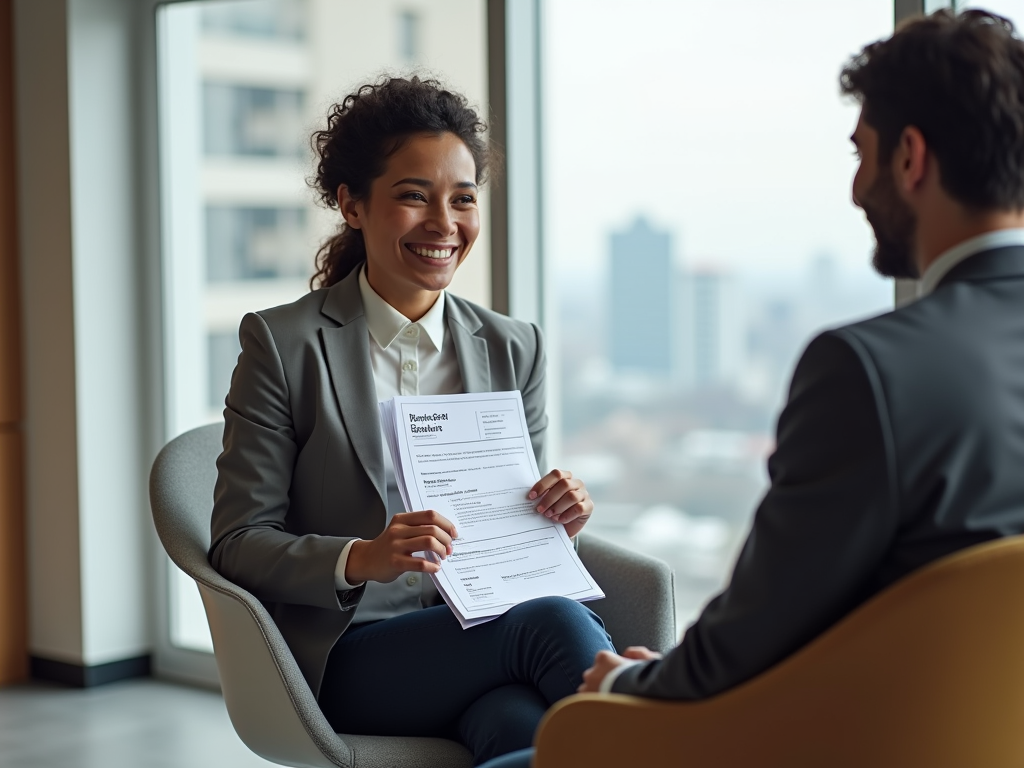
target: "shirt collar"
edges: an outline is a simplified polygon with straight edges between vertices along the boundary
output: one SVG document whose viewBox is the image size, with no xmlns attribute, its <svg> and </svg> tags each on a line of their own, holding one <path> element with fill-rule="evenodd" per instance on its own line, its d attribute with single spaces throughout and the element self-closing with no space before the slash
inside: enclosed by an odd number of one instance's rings
<svg viewBox="0 0 1024 768">
<path fill-rule="evenodd" d="M 922 297 L 930 294 L 944 277 L 957 265 L 968 258 L 980 252 L 997 248 L 1017 245 L 1024 246 L 1024 228 L 1012 228 L 988 232 L 963 241 L 944 252 L 928 267 L 921 279 L 918 295 Z"/>
<path fill-rule="evenodd" d="M 387 349 L 402 332 L 407 327 L 414 324 L 386 301 L 370 285 L 366 277 L 364 264 L 359 273 L 359 288 L 370 335 L 382 349 Z M 440 352 L 443 344 L 445 327 L 444 322 L 445 291 L 441 291 L 435 303 L 417 323 L 430 340 L 436 350 Z"/>
</svg>

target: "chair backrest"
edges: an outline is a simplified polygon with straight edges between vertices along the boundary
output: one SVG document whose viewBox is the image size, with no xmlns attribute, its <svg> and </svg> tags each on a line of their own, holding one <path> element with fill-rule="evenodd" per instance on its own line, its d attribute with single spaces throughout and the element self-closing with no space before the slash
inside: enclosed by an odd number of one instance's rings
<svg viewBox="0 0 1024 768">
<path fill-rule="evenodd" d="M 230 719 L 240 738 L 252 751 L 270 761 L 285 765 L 322 767 L 354 765 L 352 751 L 327 723 L 280 632 L 262 604 L 252 595 L 219 575 L 207 560 L 217 458 L 221 451 L 222 425 L 216 424 L 194 429 L 172 440 L 158 455 L 150 475 L 150 499 L 155 526 L 163 546 L 174 563 L 198 583 L 211 628 L 221 685 Z"/>
<path fill-rule="evenodd" d="M 869 601 L 794 655 L 749 682 L 709 700 L 690 703 L 666 703 L 628 697 L 582 697 L 558 703 L 541 726 L 537 766 L 607 764 L 609 744 L 568 745 L 567 738 L 584 723 L 596 732 L 614 722 L 617 739 L 657 751 L 633 756 L 647 766 L 673 765 L 683 754 L 688 762 L 702 767 L 753 764 L 760 766 L 874 766 L 878 768 L 913 766 L 1024 766 L 1024 537 L 1018 536 L 972 547 L 923 568 Z"/>
</svg>

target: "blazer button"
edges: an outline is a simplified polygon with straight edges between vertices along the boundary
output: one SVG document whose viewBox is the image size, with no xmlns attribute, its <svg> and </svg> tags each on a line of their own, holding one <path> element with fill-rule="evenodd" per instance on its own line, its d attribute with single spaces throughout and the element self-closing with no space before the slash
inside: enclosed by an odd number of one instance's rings
<svg viewBox="0 0 1024 768">
<path fill-rule="evenodd" d="M 418 581 L 418 577 L 415 575 L 408 576 L 406 581 L 409 586 L 414 586 Z"/>
</svg>

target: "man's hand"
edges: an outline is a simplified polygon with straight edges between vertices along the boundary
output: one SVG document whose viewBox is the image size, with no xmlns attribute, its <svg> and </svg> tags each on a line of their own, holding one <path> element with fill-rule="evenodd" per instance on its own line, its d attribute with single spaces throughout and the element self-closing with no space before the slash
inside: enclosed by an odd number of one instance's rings
<svg viewBox="0 0 1024 768">
<path fill-rule="evenodd" d="M 640 661 L 659 660 L 663 658 L 662 654 L 651 650 L 642 646 L 632 646 L 626 648 L 622 655 L 627 659 Z"/>
<path fill-rule="evenodd" d="M 584 682 L 577 689 L 579 693 L 600 692 L 600 684 L 611 670 L 634 661 L 644 661 L 661 659 L 663 655 L 641 646 L 633 646 L 626 649 L 621 656 L 608 651 L 599 651 L 595 658 L 594 666 L 585 671 L 583 675 Z"/>
<path fill-rule="evenodd" d="M 594 504 L 584 483 L 567 471 L 555 469 L 548 473 L 529 490 L 527 498 L 536 502 L 537 511 L 549 518 L 564 525 L 567 535 L 571 538 L 580 532 L 593 512 Z"/>
</svg>

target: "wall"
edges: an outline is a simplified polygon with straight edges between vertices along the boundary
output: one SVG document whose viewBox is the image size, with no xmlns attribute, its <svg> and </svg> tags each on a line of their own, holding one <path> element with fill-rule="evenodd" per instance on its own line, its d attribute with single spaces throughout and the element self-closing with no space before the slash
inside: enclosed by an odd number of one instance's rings
<svg viewBox="0 0 1024 768">
<path fill-rule="evenodd" d="M 132 13 L 125 12 L 127 0 L 14 0 L 16 123 L 25 397 L 24 414 L 29 591 L 29 640 L 33 675 L 84 685 L 147 669 L 150 644 L 145 534 L 149 524 L 144 488 L 147 464 L 140 393 L 144 391 L 140 364 L 139 260 L 134 223 L 137 219 L 133 151 Z"/>
<path fill-rule="evenodd" d="M 0 686 L 24 679 L 28 675 L 24 508 L 23 500 L 22 423 L 19 272 L 17 260 L 16 208 L 13 121 L 12 20 L 11 0 L 0 0 L 0 146 Z"/>
</svg>

